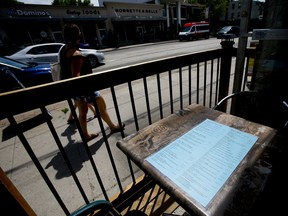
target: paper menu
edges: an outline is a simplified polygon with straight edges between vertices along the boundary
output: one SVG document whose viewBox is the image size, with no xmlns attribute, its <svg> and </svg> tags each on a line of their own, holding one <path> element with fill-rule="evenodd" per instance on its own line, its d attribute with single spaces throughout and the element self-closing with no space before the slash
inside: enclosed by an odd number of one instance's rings
<svg viewBox="0 0 288 216">
<path fill-rule="evenodd" d="M 178 186 L 205 207 L 206 207 L 211 200 L 229 177 L 254 144 L 259 137 L 250 134 L 216 122 L 208 119 L 207 119 L 165 147 L 145 159 L 152 165 L 171 180 Z"/>
</svg>

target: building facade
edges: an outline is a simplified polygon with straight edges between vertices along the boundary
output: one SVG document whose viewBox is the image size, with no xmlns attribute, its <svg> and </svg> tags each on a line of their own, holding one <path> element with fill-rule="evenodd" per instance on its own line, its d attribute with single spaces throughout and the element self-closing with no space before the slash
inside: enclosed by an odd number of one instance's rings
<svg viewBox="0 0 288 216">
<path fill-rule="evenodd" d="M 138 43 L 165 39 L 166 27 L 166 19 L 164 11 L 163 5 L 147 4 L 136 4 L 114 3 L 105 3 L 105 7 L 109 18 L 106 23 L 107 25 L 108 33 L 107 35 L 108 39 L 112 37 L 117 39 L 118 38 L 120 42 L 125 40 L 125 43 Z"/>
<path fill-rule="evenodd" d="M 127 3 L 103 1 L 99 7 L 89 6 L 63 6 L 41 5 L 17 4 L 0 8 L 0 54 L 5 55 L 13 52 L 20 47 L 30 44 L 35 44 L 49 42 L 63 42 L 62 29 L 65 23 L 72 22 L 76 24 L 80 27 L 83 34 L 83 39 L 82 43 L 87 43 L 93 48 L 100 48 L 162 40 L 171 39 L 175 39 L 180 26 L 184 23 L 190 21 L 200 21 L 195 19 L 198 13 L 199 5 L 184 4 L 182 0 L 169 1 L 163 0 L 159 1 L 157 0 L 146 3 Z"/>
<path fill-rule="evenodd" d="M 232 24 L 233 25 L 237 25 L 240 23 L 242 7 L 242 1 L 240 0 L 231 0 L 229 2 L 226 14 L 221 19 L 222 22 L 225 22 L 226 25 Z M 249 25 L 249 29 L 251 30 L 255 28 L 259 28 L 263 27 L 262 19 L 263 19 L 264 10 L 264 6 L 265 2 L 256 0 L 251 2 L 250 18 Z"/>
</svg>

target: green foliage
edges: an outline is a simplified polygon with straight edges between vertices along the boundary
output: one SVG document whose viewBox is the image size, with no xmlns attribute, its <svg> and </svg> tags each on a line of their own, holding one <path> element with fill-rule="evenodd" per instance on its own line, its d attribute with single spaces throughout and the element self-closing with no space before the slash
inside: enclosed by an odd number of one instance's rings
<svg viewBox="0 0 288 216">
<path fill-rule="evenodd" d="M 65 109 L 64 107 L 61 111 L 65 114 L 69 111 L 69 109 L 65 107 Z"/>
<path fill-rule="evenodd" d="M 226 7 L 228 6 L 229 0 L 188 0 L 188 3 L 193 4 L 201 4 L 207 6 L 205 7 L 210 7 L 209 12 L 210 10 L 210 18 L 217 19 L 223 15 L 224 15 L 226 11 Z"/>
<path fill-rule="evenodd" d="M 188 3 L 193 4 L 199 4 L 204 6 L 198 15 L 200 19 L 204 20 L 205 18 L 205 14 L 207 7 L 209 10 L 209 20 L 211 28 L 211 31 L 214 32 L 219 28 L 218 24 L 220 19 L 223 15 L 225 15 L 227 7 L 229 3 L 229 0 L 188 0 Z"/>
<path fill-rule="evenodd" d="M 213 0 L 212 2 L 211 0 L 211 5 L 210 10 L 211 14 L 209 15 L 213 18 L 218 18 L 225 14 L 227 6 L 228 6 L 228 1 L 226 0 Z"/>
<path fill-rule="evenodd" d="M 67 5 L 82 6 L 89 6 L 91 2 L 89 1 L 91 0 L 82 0 L 84 1 L 80 0 L 53 0 L 52 5 L 60 5 L 64 6 Z"/>
</svg>

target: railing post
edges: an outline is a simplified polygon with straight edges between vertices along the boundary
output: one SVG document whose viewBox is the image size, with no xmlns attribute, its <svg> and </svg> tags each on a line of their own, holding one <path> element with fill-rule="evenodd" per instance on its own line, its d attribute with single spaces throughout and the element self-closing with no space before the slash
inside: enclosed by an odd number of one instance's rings
<svg viewBox="0 0 288 216">
<path fill-rule="evenodd" d="M 229 89 L 230 75 L 232 58 L 232 54 L 234 42 L 234 36 L 230 34 L 225 34 L 227 35 L 222 36 L 220 45 L 221 43 L 223 50 L 223 54 L 221 58 L 220 78 L 219 79 L 219 90 L 218 101 L 219 101 L 228 95 Z M 219 111 L 220 110 L 224 112 L 226 111 L 226 104 L 223 104 L 223 106 L 219 107 Z"/>
</svg>

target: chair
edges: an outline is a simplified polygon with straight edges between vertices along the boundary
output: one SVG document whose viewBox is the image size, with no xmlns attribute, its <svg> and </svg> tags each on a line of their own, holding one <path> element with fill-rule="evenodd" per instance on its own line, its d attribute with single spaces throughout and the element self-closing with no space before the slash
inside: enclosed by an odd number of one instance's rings
<svg viewBox="0 0 288 216">
<path fill-rule="evenodd" d="M 119 216 L 123 216 L 122 214 L 118 212 L 111 202 L 110 202 L 106 200 L 96 200 L 83 207 L 69 215 L 72 216 L 78 216 L 97 215 L 106 215 Z M 125 216 L 147 216 L 145 213 L 139 210 L 133 210 L 126 213 Z M 94 211 L 98 211 L 97 213 Z"/>
<path fill-rule="evenodd" d="M 281 130 L 283 129 L 288 130 L 288 108 L 286 100 L 279 96 L 274 94 L 269 93 L 265 91 L 243 91 L 239 92 L 233 93 L 225 97 L 216 104 L 213 109 L 221 111 L 226 111 L 227 107 L 231 106 L 230 113 L 239 117 L 245 118 L 247 120 L 251 121 Z M 232 102 L 229 100 L 233 100 Z"/>
</svg>

